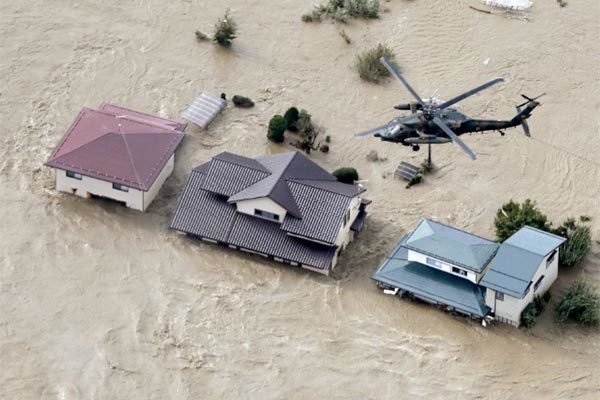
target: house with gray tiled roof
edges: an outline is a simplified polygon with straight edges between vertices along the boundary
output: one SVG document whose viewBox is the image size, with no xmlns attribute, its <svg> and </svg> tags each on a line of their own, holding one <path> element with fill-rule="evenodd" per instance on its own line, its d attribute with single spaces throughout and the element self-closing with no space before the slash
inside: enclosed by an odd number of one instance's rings
<svg viewBox="0 0 600 400">
<path fill-rule="evenodd" d="M 543 295 L 557 278 L 559 247 L 566 239 L 528 226 L 522 228 L 501 244 L 425 218 L 409 235 L 405 236 L 393 251 L 386 258 L 372 277 L 386 293 L 406 295 L 437 305 L 445 309 L 488 321 L 493 319 L 519 327 L 523 309 L 533 301 L 534 296 Z"/>
<path fill-rule="evenodd" d="M 207 162 L 193 169 L 182 195 L 170 226 L 173 229 L 204 240 L 224 245 L 239 250 L 258 254 L 273 260 L 319 272 L 328 275 L 335 267 L 339 256 L 362 227 L 366 217 L 366 201 L 360 195 L 365 191 L 362 187 L 338 182 L 335 177 L 298 152 L 292 152 L 260 157 L 255 159 L 224 152 L 217 155 Z"/>
</svg>

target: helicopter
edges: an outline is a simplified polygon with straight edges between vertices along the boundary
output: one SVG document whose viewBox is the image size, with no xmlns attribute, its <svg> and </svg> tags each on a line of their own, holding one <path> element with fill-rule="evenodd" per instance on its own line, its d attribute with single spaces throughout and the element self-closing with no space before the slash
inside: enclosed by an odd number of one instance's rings
<svg viewBox="0 0 600 400">
<path fill-rule="evenodd" d="M 431 144 L 456 143 L 473 160 L 477 159 L 476 153 L 472 150 L 458 137 L 466 133 L 490 131 L 499 131 L 503 137 L 505 129 L 522 125 L 525 135 L 530 137 L 530 131 L 527 121 L 534 109 L 541 104 L 536 100 L 546 93 L 533 98 L 521 95 L 527 101 L 516 106 L 517 112 L 516 116 L 509 120 L 487 120 L 473 119 L 451 106 L 485 89 L 504 81 L 504 78 L 496 78 L 447 101 L 443 101 L 436 98 L 422 99 L 406 80 L 386 58 L 382 56 L 380 60 L 393 77 L 400 80 L 416 101 L 394 106 L 397 110 L 411 111 L 411 114 L 397 117 L 386 124 L 366 131 L 355 133 L 357 137 L 371 136 L 378 137 L 383 141 L 400 143 L 406 146 L 411 146 L 414 151 L 419 151 L 421 145 L 427 144 L 431 155 Z"/>
</svg>

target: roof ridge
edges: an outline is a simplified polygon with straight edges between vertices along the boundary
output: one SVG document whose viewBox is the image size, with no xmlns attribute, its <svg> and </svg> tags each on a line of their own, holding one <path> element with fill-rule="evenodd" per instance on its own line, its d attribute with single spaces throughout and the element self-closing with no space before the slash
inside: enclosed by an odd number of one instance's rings
<svg viewBox="0 0 600 400">
<path fill-rule="evenodd" d="M 424 218 L 423 220 L 436 223 L 445 226 L 445 227 L 459 231 L 468 235 L 476 237 L 480 239 L 485 240 L 492 243 L 499 243 L 489 239 L 467 231 L 463 229 L 452 226 L 429 218 Z"/>
<path fill-rule="evenodd" d="M 222 152 L 212 157 L 212 159 L 217 159 L 220 161 L 236 165 L 245 168 L 252 169 L 258 171 L 265 172 L 269 173 L 269 177 L 272 173 L 272 171 L 267 168 L 264 164 L 260 163 L 257 159 L 239 155 L 228 151 L 222 151 Z M 261 165 L 264 169 L 264 170 L 259 169 L 254 167 L 236 162 L 232 160 L 227 160 L 219 158 L 218 157 L 223 154 L 227 154 L 238 157 L 243 158 L 245 158 L 256 162 Z M 266 176 L 265 178 L 262 179 L 266 179 Z"/>
<path fill-rule="evenodd" d="M 140 185 L 142 184 L 132 155 L 126 138 L 124 133 L 120 132 L 119 131 L 119 135 L 122 139 L 125 145 L 125 148 L 134 173 L 137 181 Z M 121 126 L 119 122 L 119 129 L 121 129 Z M 162 155 L 161 158 L 162 160 Z"/>
<path fill-rule="evenodd" d="M 557 239 L 563 240 L 567 240 L 565 238 L 561 236 L 532 226 L 528 225 L 524 225 L 523 227 L 519 229 L 519 230 L 527 228 L 528 229 L 553 237 Z"/>
</svg>

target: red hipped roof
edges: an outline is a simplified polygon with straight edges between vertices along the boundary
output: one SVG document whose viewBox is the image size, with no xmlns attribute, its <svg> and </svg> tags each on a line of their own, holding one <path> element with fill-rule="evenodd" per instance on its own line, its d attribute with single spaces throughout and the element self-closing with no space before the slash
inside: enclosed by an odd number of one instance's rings
<svg viewBox="0 0 600 400">
<path fill-rule="evenodd" d="M 47 166 L 73 171 L 88 176 L 125 185 L 133 188 L 148 191 L 184 137 L 185 124 L 104 103 L 99 111 L 88 108 L 83 109 L 46 162 Z"/>
</svg>

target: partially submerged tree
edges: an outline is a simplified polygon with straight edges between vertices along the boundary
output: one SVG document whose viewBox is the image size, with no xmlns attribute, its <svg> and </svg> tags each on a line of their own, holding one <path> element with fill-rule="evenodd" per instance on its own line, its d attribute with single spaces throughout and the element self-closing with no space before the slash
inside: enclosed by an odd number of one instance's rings
<svg viewBox="0 0 600 400">
<path fill-rule="evenodd" d="M 384 78 L 390 76 L 390 74 L 386 67 L 381 63 L 380 59 L 385 56 L 393 64 L 395 56 L 391 48 L 380 43 L 376 47 L 357 55 L 355 64 L 361 78 L 369 82 L 378 83 Z"/>
<path fill-rule="evenodd" d="M 287 123 L 287 129 L 293 131 L 297 131 L 297 128 L 296 123 L 299 117 L 299 112 L 297 108 L 295 107 L 290 107 L 284 114 L 284 116 L 283 116 Z"/>
<path fill-rule="evenodd" d="M 359 179 L 359 176 L 357 170 L 351 167 L 343 167 L 345 168 L 340 168 L 336 170 L 332 173 L 337 179 L 338 181 L 343 183 L 352 184 Z"/>
<path fill-rule="evenodd" d="M 349 17 L 354 18 L 372 19 L 379 18 L 380 5 L 379 0 L 330 0 L 326 3 L 318 5 L 310 12 L 302 15 L 302 21 L 307 22 L 319 22 L 324 18 L 329 18 L 335 21 L 346 23 Z"/>
<path fill-rule="evenodd" d="M 540 212 L 536 207 L 536 203 L 530 199 L 526 199 L 524 203 L 520 204 L 512 200 L 502 206 L 497 212 L 494 223 L 496 228 L 496 235 L 499 241 L 503 241 L 507 239 L 513 234 L 526 225 L 547 231 L 551 231 L 551 223 L 548 223 L 547 216 Z"/>
<path fill-rule="evenodd" d="M 243 108 L 249 108 L 254 106 L 254 102 L 249 98 L 244 96 L 238 95 L 234 95 L 232 99 L 233 104 L 238 107 Z"/>
<path fill-rule="evenodd" d="M 205 41 L 209 39 L 209 37 L 205 34 L 202 32 L 198 30 L 196 30 L 195 33 L 196 39 L 199 41 Z"/>
<path fill-rule="evenodd" d="M 269 140 L 276 143 L 280 143 L 284 141 L 284 133 L 286 129 L 287 124 L 284 118 L 280 115 L 276 115 L 272 117 L 269 123 L 267 136 Z"/>
<path fill-rule="evenodd" d="M 215 26 L 215 31 L 213 36 L 213 40 L 217 43 L 222 46 L 227 47 L 231 46 L 233 40 L 236 38 L 237 26 L 234 20 L 229 14 L 230 10 L 228 9 L 225 14 L 223 18 L 218 21 Z"/>
<path fill-rule="evenodd" d="M 557 322 L 564 323 L 570 320 L 578 323 L 582 325 L 598 325 L 600 322 L 600 296 L 598 293 L 598 288 L 593 285 L 587 280 L 577 280 L 569 287 L 561 297 L 555 308 L 555 315 Z"/>
<path fill-rule="evenodd" d="M 317 143 L 317 139 L 322 129 L 313 123 L 311 115 L 305 110 L 301 110 L 298 115 L 295 125 L 300 139 L 295 142 L 292 145 L 304 151 L 305 153 L 310 154 L 311 151 L 319 149 L 321 143 Z M 329 149 L 327 146 L 327 152 Z"/>
<path fill-rule="evenodd" d="M 588 216 L 580 216 L 580 224 L 573 218 L 568 219 L 553 231 L 555 233 L 566 238 L 566 242 L 560 247 L 559 256 L 560 266 L 573 267 L 580 263 L 590 250 L 591 246 L 591 231 L 589 227 L 581 224 L 590 220 Z"/>
</svg>

